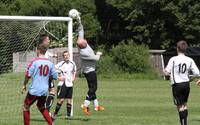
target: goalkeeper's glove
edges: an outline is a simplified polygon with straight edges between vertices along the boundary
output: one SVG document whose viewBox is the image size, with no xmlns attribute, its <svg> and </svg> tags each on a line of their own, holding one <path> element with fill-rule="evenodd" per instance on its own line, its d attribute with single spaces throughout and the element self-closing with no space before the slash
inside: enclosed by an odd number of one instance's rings
<svg viewBox="0 0 200 125">
<path fill-rule="evenodd" d="M 96 55 L 100 55 L 101 57 L 102 54 L 103 53 L 98 51 L 96 54 Z"/>
</svg>

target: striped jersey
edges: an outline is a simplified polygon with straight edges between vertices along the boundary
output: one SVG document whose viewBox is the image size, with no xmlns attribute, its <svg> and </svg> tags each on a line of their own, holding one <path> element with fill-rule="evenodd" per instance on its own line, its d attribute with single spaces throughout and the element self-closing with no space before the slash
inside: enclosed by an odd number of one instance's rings
<svg viewBox="0 0 200 125">
<path fill-rule="evenodd" d="M 97 62 L 100 58 L 100 55 L 96 55 L 91 47 L 87 44 L 87 46 L 85 47 L 86 48 L 80 49 L 80 55 L 81 59 L 82 69 L 84 73 L 88 73 L 94 71 L 95 71 L 96 67 L 96 60 Z"/>
<path fill-rule="evenodd" d="M 170 72 L 170 76 L 171 84 L 177 83 L 188 82 L 189 82 L 189 75 L 191 71 L 194 75 L 200 75 L 199 70 L 194 61 L 192 58 L 188 57 L 183 54 L 179 54 L 178 56 L 175 56 L 170 59 L 165 69 L 169 74 Z"/>
<path fill-rule="evenodd" d="M 38 96 L 42 96 L 47 95 L 49 86 L 49 78 L 52 77 L 53 79 L 57 79 L 58 76 L 56 71 L 55 68 L 54 64 L 46 58 L 35 58 L 35 59 L 31 61 L 31 62 L 28 66 L 26 73 L 26 77 L 30 78 L 31 76 L 32 80 L 32 81 L 30 85 L 29 86 L 29 93 L 32 95 Z"/>
<path fill-rule="evenodd" d="M 56 67 L 58 73 L 62 75 L 60 76 L 64 76 L 65 80 L 65 85 L 68 87 L 72 87 L 73 85 L 73 80 L 74 74 L 75 74 L 77 69 L 76 68 L 76 64 L 72 61 L 63 61 L 59 62 L 58 65 L 57 63 L 55 67 Z M 63 81 L 59 81 L 58 86 L 62 86 L 64 82 Z"/>
</svg>

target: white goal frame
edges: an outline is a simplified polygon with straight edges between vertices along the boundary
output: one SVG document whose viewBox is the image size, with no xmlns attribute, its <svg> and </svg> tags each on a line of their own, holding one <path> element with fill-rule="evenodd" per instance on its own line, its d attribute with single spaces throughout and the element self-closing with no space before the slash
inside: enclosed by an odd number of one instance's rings
<svg viewBox="0 0 200 125">
<path fill-rule="evenodd" d="M 68 39 L 68 50 L 70 55 L 70 59 L 72 62 L 73 58 L 73 19 L 69 17 L 52 17 L 36 16 L 0 16 L 0 21 L 6 21 L 6 20 L 10 21 L 14 20 L 13 21 L 17 20 L 15 21 L 67 21 L 68 23 L 68 35 L 67 33 Z"/>
</svg>

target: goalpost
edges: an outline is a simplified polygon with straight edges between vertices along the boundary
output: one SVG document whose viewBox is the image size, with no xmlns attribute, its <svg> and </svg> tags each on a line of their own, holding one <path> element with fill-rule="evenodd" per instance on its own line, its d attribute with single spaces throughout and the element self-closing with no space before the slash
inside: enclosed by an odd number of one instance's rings
<svg viewBox="0 0 200 125">
<path fill-rule="evenodd" d="M 22 108 L 23 100 L 25 95 L 21 95 L 20 91 L 21 89 L 24 77 L 24 71 L 31 59 L 36 56 L 35 51 L 36 46 L 39 34 L 45 33 L 49 35 L 51 40 L 52 40 L 50 44 L 55 44 L 53 48 L 62 47 L 62 49 L 51 50 L 54 52 L 60 50 L 62 54 L 63 50 L 67 45 L 70 56 L 70 60 L 73 60 L 73 22 L 72 18 L 68 17 L 50 17 L 28 16 L 0 16 L 0 93 L 1 91 L 0 98 L 0 124 L 13 123 L 19 122 L 19 120 L 22 120 Z M 58 57 L 57 59 L 53 61 L 59 61 Z M 13 121 L 9 120 L 11 119 L 16 119 Z M 37 112 L 32 111 L 33 114 Z"/>
<path fill-rule="evenodd" d="M 67 21 L 68 23 L 68 49 L 70 50 L 68 50 L 71 56 L 70 59 L 71 61 L 72 59 L 73 55 L 72 57 L 73 51 L 72 53 L 73 47 L 73 37 L 72 32 L 73 30 L 72 26 L 73 28 L 72 18 L 68 17 L 47 17 L 31 16 L 0 16 L 0 21 L 15 21 L 13 20 L 18 21 Z"/>
</svg>

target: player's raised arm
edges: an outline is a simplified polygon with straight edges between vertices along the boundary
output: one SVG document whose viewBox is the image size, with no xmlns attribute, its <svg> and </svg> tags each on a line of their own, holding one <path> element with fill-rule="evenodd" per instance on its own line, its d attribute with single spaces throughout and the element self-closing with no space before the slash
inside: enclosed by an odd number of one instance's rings
<svg viewBox="0 0 200 125">
<path fill-rule="evenodd" d="M 84 39 L 84 29 L 82 24 L 80 22 L 78 29 L 78 38 L 80 39 Z"/>
<path fill-rule="evenodd" d="M 87 40 L 85 39 L 84 38 L 84 29 L 82 24 L 80 22 L 78 29 L 78 36 L 77 45 L 80 49 L 84 49 L 86 48 L 87 50 L 91 50 L 93 51 L 89 45 L 88 44 Z M 99 60 L 101 55 L 102 55 L 102 52 L 98 52 L 95 54 L 94 52 L 88 51 L 82 51 L 81 54 L 81 58 L 87 60 L 93 60 L 97 61 Z"/>
</svg>

